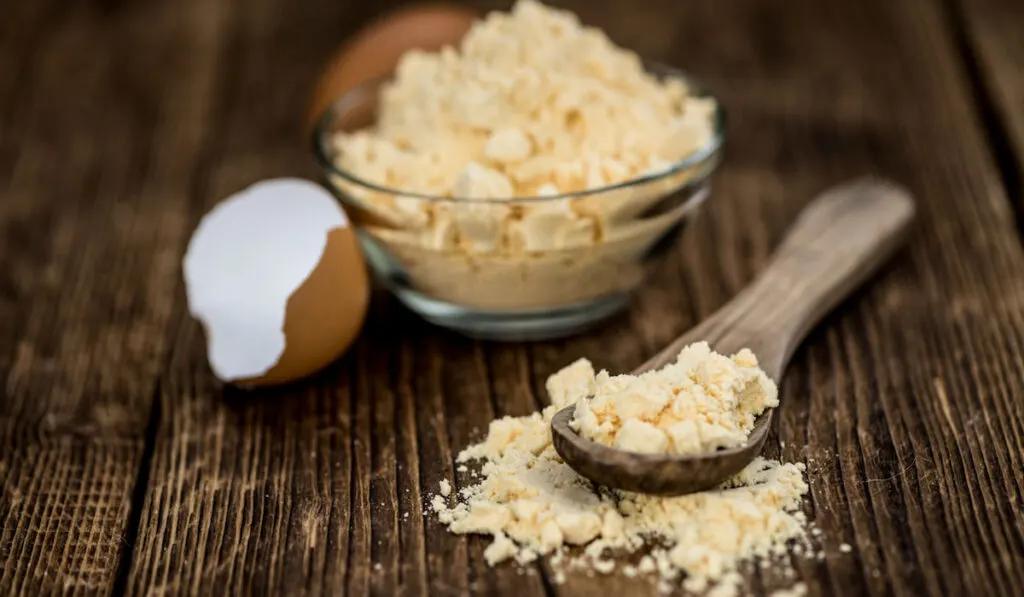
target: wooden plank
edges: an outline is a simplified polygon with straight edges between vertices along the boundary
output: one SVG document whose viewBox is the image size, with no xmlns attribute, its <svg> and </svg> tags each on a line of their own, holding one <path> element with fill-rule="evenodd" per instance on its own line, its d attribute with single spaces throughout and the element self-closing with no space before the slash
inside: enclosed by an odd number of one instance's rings
<svg viewBox="0 0 1024 597">
<path fill-rule="evenodd" d="M 993 151 L 1000 163 L 1004 178 L 1019 210 L 1021 206 L 1024 176 L 1024 38 L 1021 34 L 1021 24 L 1024 20 L 1024 4 L 1014 0 L 950 0 L 951 25 L 961 37 L 967 69 L 974 76 L 981 111 L 986 120 Z"/>
<path fill-rule="evenodd" d="M 395 467 L 380 455 L 395 442 L 386 427 L 397 417 L 407 421 L 409 392 L 355 381 L 347 373 L 356 360 L 343 361 L 309 382 L 292 389 L 288 400 L 279 400 L 277 392 L 247 393 L 215 384 L 206 365 L 201 332 L 193 322 L 181 319 L 171 332 L 171 361 L 157 393 L 158 423 L 147 488 L 141 508 L 138 533 L 125 593 L 285 594 L 335 595 L 349 587 L 353 594 L 390 594 L 395 560 L 386 550 L 397 545 L 395 517 L 414 513 L 422 520 L 418 495 L 396 496 L 395 492 L 409 487 L 409 478 L 379 484 L 372 479 Z M 219 86 L 208 94 L 217 107 L 212 120 L 216 135 L 203 149 L 204 170 L 186 218 L 189 231 L 217 200 L 259 179 L 279 175 L 316 176 L 303 129 L 309 93 L 323 61 L 368 15 L 362 4 L 327 2 L 299 6 L 283 1 L 231 2 L 220 17 L 225 59 L 217 66 Z M 424 556 L 414 537 L 402 544 L 400 577 L 416 587 L 417 568 L 409 562 Z M 387 372 L 385 352 L 374 346 L 354 350 L 359 366 Z M 388 534 L 388 542 L 370 543 L 373 530 Z M 374 418 L 375 400 L 386 401 Z"/>
<path fill-rule="evenodd" d="M 1019 517 L 1024 436 L 1019 403 L 1024 285 L 1024 260 L 1006 199 L 986 150 L 943 17 L 936 5 L 883 2 L 850 3 L 817 1 L 706 3 L 655 1 L 646 4 L 570 2 L 586 21 L 604 25 L 615 40 L 694 71 L 720 92 L 731 114 L 730 146 L 709 209 L 628 314 L 583 337 L 528 346 L 484 345 L 432 329 L 379 296 L 362 338 L 349 356 L 309 381 L 252 395 L 216 387 L 209 378 L 196 325 L 187 322 L 175 331 L 172 364 L 159 393 L 159 425 L 128 593 L 481 595 L 488 594 L 657 594 L 647 581 L 570 575 L 565 585 L 553 586 L 545 568 L 487 567 L 482 561 L 483 539 L 453 536 L 421 509 L 442 478 L 470 481 L 455 469 L 452 456 L 482 435 L 493 416 L 525 413 L 545 402 L 543 380 L 557 368 L 584 354 L 611 370 L 629 370 L 671 337 L 721 305 L 760 269 L 789 221 L 814 193 L 848 175 L 869 171 L 893 175 L 919 195 L 922 221 L 909 250 L 884 276 L 814 335 L 783 385 L 785 405 L 768 454 L 809 461 L 812 493 L 806 509 L 824 531 L 825 561 L 795 559 L 798 575 L 816 595 L 1010 594 L 1023 581 L 1024 543 Z M 222 131 L 200 208 L 257 177 L 308 171 L 304 145 L 290 141 L 318 62 L 359 16 L 341 2 L 307 2 L 296 12 L 277 0 L 236 4 L 225 72 L 229 82 L 219 98 Z M 751 572 L 748 586 L 759 593 L 793 582 L 771 570 Z"/>
<path fill-rule="evenodd" d="M 204 122 L 217 47 L 211 29 L 202 25 L 217 3 L 197 2 L 109 6 L 41 1 L 11 4 L 0 26 L 0 362 L 0 592 L 5 595 L 109 594 L 115 586 L 129 524 L 131 500 L 142 459 L 154 385 L 165 356 L 165 328 L 173 310 L 178 249 L 187 233 L 184 215 L 194 163 L 191 156 L 204 142 Z"/>
</svg>

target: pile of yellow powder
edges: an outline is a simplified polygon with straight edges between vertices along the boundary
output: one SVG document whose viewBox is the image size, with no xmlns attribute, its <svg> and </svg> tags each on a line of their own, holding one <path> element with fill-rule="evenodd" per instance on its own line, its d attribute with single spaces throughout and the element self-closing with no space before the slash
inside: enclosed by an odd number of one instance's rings
<svg viewBox="0 0 1024 597">
<path fill-rule="evenodd" d="M 546 384 L 552 405 L 527 417 L 506 417 L 492 422 L 486 440 L 465 450 L 457 457 L 460 463 L 483 460 L 478 483 L 454 493 L 446 480 L 430 506 L 453 534 L 479 533 L 494 537 L 484 556 L 490 566 L 511 558 L 522 564 L 551 553 L 554 568 L 583 567 L 603 574 L 615 570 L 622 555 L 646 550 L 639 563 L 620 566 L 625 576 L 656 575 L 665 589 L 682 576 L 685 589 L 699 591 L 710 588 L 716 596 L 736 595 L 741 579 L 736 567 L 753 558 L 785 555 L 787 541 L 805 536 L 807 521 L 798 508 L 809 488 L 803 479 L 804 466 L 759 458 L 717 489 L 678 497 L 657 497 L 596 487 L 563 463 L 552 446 L 549 422 L 558 410 L 592 394 L 609 384 L 627 382 L 625 376 L 611 377 L 604 371 L 596 375 L 590 362 L 582 358 L 550 377 Z M 722 362 L 704 346 L 696 345 L 684 350 L 679 360 L 691 369 Z M 766 405 L 777 399 L 773 384 L 762 375 L 739 376 L 753 382 Z M 751 356 L 742 353 L 731 360 L 738 369 L 749 369 Z M 740 389 L 740 404 L 755 392 L 745 393 Z M 585 546 L 569 553 L 567 546 Z M 705 384 L 704 394 L 713 390 Z"/>
<path fill-rule="evenodd" d="M 448 46 L 437 52 L 409 51 L 399 60 L 394 79 L 382 89 L 378 121 L 370 128 L 334 137 L 340 167 L 376 183 L 414 192 L 489 199 L 555 194 L 605 186 L 663 170 L 708 144 L 714 133 L 715 101 L 694 95 L 678 77 L 662 80 L 646 71 L 637 53 L 616 46 L 601 29 L 584 26 L 573 13 L 530 0 L 518 0 L 509 12 L 493 12 L 474 24 L 457 48 Z"/>
<path fill-rule="evenodd" d="M 661 369 L 638 375 L 621 375 L 610 377 L 605 373 L 598 375 L 592 389 L 592 398 L 578 401 L 571 426 L 581 435 L 599 443 L 631 452 L 694 455 L 742 445 L 752 429 L 757 415 L 778 404 L 777 386 L 758 366 L 755 355 L 747 349 L 729 357 L 713 352 L 705 341 L 685 347 L 675 362 Z"/>
</svg>

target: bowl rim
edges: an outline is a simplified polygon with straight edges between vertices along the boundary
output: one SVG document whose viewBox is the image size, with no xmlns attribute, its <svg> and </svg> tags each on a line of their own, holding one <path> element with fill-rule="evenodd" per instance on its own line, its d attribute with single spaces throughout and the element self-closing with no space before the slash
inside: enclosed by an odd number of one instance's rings
<svg viewBox="0 0 1024 597">
<path fill-rule="evenodd" d="M 724 145 L 726 133 L 726 112 L 719 97 L 711 91 L 701 80 L 678 68 L 658 62 L 644 60 L 642 64 L 647 72 L 661 78 L 675 78 L 681 80 L 692 95 L 714 101 L 714 110 L 712 136 L 704 145 L 662 170 L 616 183 L 553 195 L 529 195 L 499 198 L 476 198 L 430 194 L 391 187 L 372 182 L 337 166 L 331 158 L 328 150 L 329 138 L 333 133 L 331 126 L 338 115 L 357 97 L 371 89 L 381 86 L 393 77 L 394 72 L 367 80 L 350 89 L 329 105 L 317 120 L 311 139 L 316 160 L 328 175 L 335 175 L 355 185 L 377 192 L 435 202 L 499 204 L 504 203 L 530 203 L 587 197 L 642 185 L 662 179 L 702 163 L 718 154 Z M 692 182 L 687 180 L 680 188 Z"/>
</svg>

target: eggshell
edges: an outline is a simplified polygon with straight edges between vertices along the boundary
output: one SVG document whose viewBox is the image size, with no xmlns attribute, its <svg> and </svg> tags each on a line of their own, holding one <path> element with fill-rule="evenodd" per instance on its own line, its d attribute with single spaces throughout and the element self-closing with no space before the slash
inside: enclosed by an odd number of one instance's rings
<svg viewBox="0 0 1024 597">
<path fill-rule="evenodd" d="M 410 49 L 439 50 L 446 45 L 457 45 L 477 17 L 477 12 L 467 7 L 445 2 L 424 2 L 409 5 L 386 13 L 359 31 L 337 51 L 324 70 L 317 84 L 308 116 L 308 123 L 313 126 L 330 105 L 352 87 L 371 79 L 386 75 L 393 71 L 402 55 Z"/>
<path fill-rule="evenodd" d="M 211 369 L 220 380 L 244 386 L 270 385 L 295 380 L 317 371 L 341 355 L 356 338 L 365 319 L 369 298 L 369 279 L 357 240 L 344 212 L 329 192 L 314 183 L 299 179 L 278 179 L 260 182 L 224 200 L 202 219 L 189 244 L 183 267 L 190 312 L 203 324 Z"/>
</svg>

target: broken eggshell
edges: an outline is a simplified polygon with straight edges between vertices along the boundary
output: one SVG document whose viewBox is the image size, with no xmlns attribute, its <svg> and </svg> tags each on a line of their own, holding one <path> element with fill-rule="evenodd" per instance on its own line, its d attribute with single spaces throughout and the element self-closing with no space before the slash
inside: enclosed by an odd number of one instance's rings
<svg viewBox="0 0 1024 597">
<path fill-rule="evenodd" d="M 340 356 L 356 338 L 365 319 L 369 298 L 368 273 L 353 229 L 340 205 L 325 188 L 304 179 L 283 178 L 259 182 L 225 199 L 204 217 L 191 237 L 184 259 L 183 270 L 190 313 L 202 324 L 207 339 L 207 357 L 214 374 L 223 381 L 242 386 L 259 386 L 288 382 L 312 374 Z"/>
</svg>

